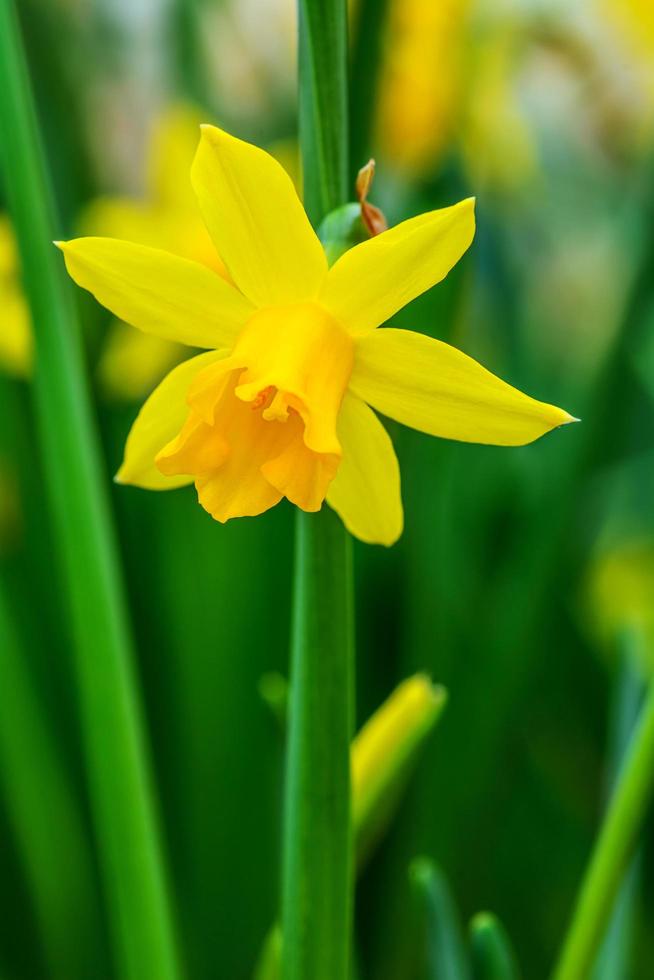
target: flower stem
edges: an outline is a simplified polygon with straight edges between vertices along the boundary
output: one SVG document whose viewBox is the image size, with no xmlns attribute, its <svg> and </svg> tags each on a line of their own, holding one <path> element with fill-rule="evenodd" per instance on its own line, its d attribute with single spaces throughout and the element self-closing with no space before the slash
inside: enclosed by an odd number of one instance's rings
<svg viewBox="0 0 654 980">
<path fill-rule="evenodd" d="M 352 874 L 349 747 L 351 734 L 353 653 L 351 595 L 351 543 L 337 516 L 326 508 L 318 515 L 297 514 L 296 562 L 287 767 L 283 909 L 283 980 L 345 980 L 348 974 L 352 904 Z"/>
<path fill-rule="evenodd" d="M 349 971 L 351 932 L 353 875 L 350 788 L 350 746 L 353 724 L 353 633 L 351 540 L 337 516 L 325 505 L 319 514 L 297 513 L 296 552 L 285 807 L 282 911 L 284 980 L 346 980 Z M 345 0 L 299 0 L 300 138 L 303 166 L 305 207 L 315 227 L 330 210 L 346 202 L 347 190 L 347 45 Z"/>
<path fill-rule="evenodd" d="M 129 980 L 155 977 L 159 980 L 174 980 L 178 975 L 174 940 L 142 722 L 131 657 L 131 646 L 116 552 L 83 367 L 75 311 L 59 254 L 51 243 L 58 231 L 39 136 L 17 18 L 12 0 L 0 0 L 0 151 L 20 251 L 23 279 L 31 308 L 37 351 L 34 381 L 35 405 L 64 589 L 69 606 L 89 782 L 101 861 L 118 959 L 118 973 Z"/>
<path fill-rule="evenodd" d="M 571 923 L 566 936 L 560 958 L 553 974 L 553 980 L 583 980 L 589 975 L 607 926 L 615 900 L 644 819 L 654 786 L 654 681 L 652 681 L 643 707 L 629 744 L 621 771 L 582 884 Z"/>
<path fill-rule="evenodd" d="M 299 111 L 300 141 L 303 169 L 303 187 L 304 205 L 315 228 L 328 213 L 346 202 L 348 197 L 348 162 L 347 55 L 347 10 L 345 0 L 299 0 Z"/>
</svg>

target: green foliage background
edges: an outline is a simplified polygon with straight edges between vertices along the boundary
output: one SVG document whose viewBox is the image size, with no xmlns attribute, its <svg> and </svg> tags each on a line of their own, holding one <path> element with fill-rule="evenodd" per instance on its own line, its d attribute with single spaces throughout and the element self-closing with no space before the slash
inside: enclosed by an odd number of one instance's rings
<svg viewBox="0 0 654 980">
<path fill-rule="evenodd" d="M 390 424 L 402 469 L 406 531 L 392 551 L 356 545 L 357 631 L 357 718 L 361 724 L 402 678 L 421 669 L 449 688 L 449 702 L 392 825 L 358 883 L 357 942 L 361 977 L 388 980 L 423 978 L 423 923 L 412 894 L 408 867 L 416 856 L 428 853 L 444 869 L 463 920 L 489 907 L 507 927 L 526 978 L 545 977 L 554 960 L 598 824 L 609 774 L 611 718 L 620 674 L 617 640 L 601 641 L 595 625 L 602 612 L 588 604 L 586 583 L 603 548 L 651 536 L 654 469 L 652 302 L 654 174 L 650 144 L 619 153 L 619 133 L 592 151 L 575 143 L 569 127 L 535 128 L 538 180 L 510 191 L 475 185 L 456 137 L 420 177 L 397 174 L 380 154 L 371 120 L 378 74 L 394 40 L 386 36 L 383 3 L 362 2 L 352 75 L 353 170 L 377 154 L 378 175 L 373 198 L 394 221 L 477 193 L 477 242 L 446 281 L 399 314 L 394 321 L 456 344 L 517 387 L 578 414 L 584 422 L 519 450 L 440 442 Z M 139 658 L 138 663 L 185 963 L 192 980 L 250 977 L 278 907 L 284 736 L 258 690 L 262 674 L 288 669 L 293 514 L 285 504 L 259 519 L 217 525 L 198 506 L 191 491 L 157 494 L 116 486 L 112 498 Z M 34 853 L 27 812 L 17 813 L 13 798 L 15 771 L 5 758 L 0 786 L 0 976 L 12 980 L 115 978 L 89 817 L 71 653 L 30 400 L 26 383 L 0 375 L 0 458 L 18 494 L 0 535 L 2 587 L 37 710 L 33 719 L 16 712 L 16 681 L 0 675 L 0 711 L 35 785 L 34 815 L 51 809 L 57 832 Z M 88 136 L 89 88 L 116 75 L 133 95 L 134 25 L 102 7 L 24 0 L 19 6 L 52 178 L 67 235 L 84 203 L 106 188 L 98 163 L 104 151 Z M 165 7 L 160 52 L 168 98 L 193 98 L 212 119 L 261 144 L 294 135 L 295 106 L 282 87 L 260 113 L 239 114 L 239 90 L 219 91 L 210 71 L 212 43 L 232 44 L 228 18 L 211 20 L 224 4 L 210 0 L 180 0 Z M 651 880 L 643 874 L 630 913 L 636 939 L 629 978 L 645 980 L 653 971 Z M 109 404 L 96 397 L 108 482 L 137 406 Z M 107 325 L 104 312 L 80 295 L 91 379 Z M 601 262 L 589 253 L 557 279 L 558 250 L 581 238 L 601 243 Z M 540 22 L 524 46 L 561 53 Z M 60 946 L 59 973 L 47 957 L 49 927 Z M 596 96 L 591 75 L 581 80 L 587 107 Z"/>
</svg>

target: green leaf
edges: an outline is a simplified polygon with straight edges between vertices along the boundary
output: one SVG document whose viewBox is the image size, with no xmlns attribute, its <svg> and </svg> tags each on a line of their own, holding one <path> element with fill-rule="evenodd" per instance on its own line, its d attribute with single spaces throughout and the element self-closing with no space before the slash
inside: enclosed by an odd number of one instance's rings
<svg viewBox="0 0 654 980">
<path fill-rule="evenodd" d="M 268 934 L 264 943 L 254 976 L 254 980 L 280 980 L 281 974 L 282 931 L 279 925 L 275 925 Z"/>
<path fill-rule="evenodd" d="M 361 205 L 357 202 L 350 202 L 330 212 L 322 221 L 318 230 L 318 236 L 324 248 L 330 267 L 350 248 L 366 240 L 370 237 L 361 217 Z"/>
<path fill-rule="evenodd" d="M 518 980 L 519 974 L 516 958 L 505 930 L 496 917 L 490 913 L 480 912 L 472 920 L 470 926 L 470 937 L 472 956 L 473 980 Z"/>
<path fill-rule="evenodd" d="M 628 976 L 631 971 L 636 908 L 640 873 L 641 856 L 636 854 L 625 874 L 596 964 L 592 980 L 613 980 L 617 977 Z M 619 775 L 621 764 L 632 734 L 645 687 L 642 662 L 639 655 L 641 651 L 633 649 L 628 630 L 620 636 L 620 667 L 616 679 L 610 741 L 610 781 L 613 786 Z"/>
<path fill-rule="evenodd" d="M 22 43 L 13 0 L 1 0 L 0 5 L 0 149 L 7 191 L 19 248 L 23 281 L 30 305 L 36 340 L 34 385 L 35 405 L 63 584 L 71 624 L 88 773 L 98 847 L 121 976 L 129 980 L 177 980 L 177 953 L 148 757 L 144 735 L 116 545 L 109 514 L 107 476 L 102 473 L 98 435 L 94 425 L 82 357 L 79 326 L 61 257 L 51 242 L 59 236 Z"/>
<path fill-rule="evenodd" d="M 470 966 L 457 910 L 444 873 L 432 860 L 421 856 L 413 861 L 409 869 L 410 880 L 417 899 L 424 927 L 426 971 L 424 975 L 427 980 L 470 980 Z"/>
<path fill-rule="evenodd" d="M 261 676 L 259 683 L 259 695 L 268 707 L 278 725 L 281 732 L 285 732 L 287 725 L 288 691 L 288 683 L 286 679 L 280 672 L 270 671 Z"/>
<path fill-rule="evenodd" d="M 554 980 L 577 980 L 588 975 L 593 965 L 610 919 L 618 893 L 638 839 L 654 788 L 654 680 L 650 680 L 647 694 L 628 744 L 616 783 L 581 885 L 573 913 L 553 975 Z M 644 642 L 641 633 L 634 629 L 631 638 L 634 643 Z"/>
</svg>

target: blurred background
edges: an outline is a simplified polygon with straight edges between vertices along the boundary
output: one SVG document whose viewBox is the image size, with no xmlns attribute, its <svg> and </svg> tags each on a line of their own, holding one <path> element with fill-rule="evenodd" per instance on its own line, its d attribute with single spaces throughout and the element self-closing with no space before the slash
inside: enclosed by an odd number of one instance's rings
<svg viewBox="0 0 654 980">
<path fill-rule="evenodd" d="M 503 449 L 437 441 L 388 423 L 401 464 L 407 530 L 393 550 L 355 545 L 357 598 L 357 719 L 361 724 L 405 676 L 422 669 L 449 689 L 448 707 L 424 751 L 392 824 L 361 873 L 356 901 L 359 976 L 376 980 L 421 980 L 426 974 L 407 867 L 415 856 L 427 853 L 444 868 L 463 921 L 484 907 L 497 912 L 511 935 L 526 978 L 545 978 L 562 936 L 602 811 L 608 784 L 654 650 L 654 6 L 635 0 L 582 0 L 574 4 L 528 0 L 359 0 L 351 5 L 351 179 L 372 154 L 378 165 L 371 198 L 393 222 L 476 194 L 478 227 L 474 245 L 445 282 L 404 309 L 393 322 L 455 344 L 521 390 L 567 409 L 584 420 L 525 448 Z M 251 978 L 278 904 L 283 733 L 261 690 L 261 678 L 287 674 L 293 514 L 285 504 L 257 519 L 214 524 L 188 489 L 159 494 L 116 486 L 112 491 L 184 957 L 192 980 Z M 200 121 L 213 122 L 272 151 L 300 183 L 296 137 L 295 9 L 292 0 L 20 0 L 18 5 L 64 236 L 93 233 L 140 241 L 210 262 L 187 176 Z M 89 816 L 70 643 L 56 568 L 30 396 L 31 333 L 10 222 L 0 216 L 0 576 L 23 653 L 19 665 L 2 662 L 0 685 L 0 834 L 0 976 L 6 980 L 115 978 Z M 85 329 L 87 363 L 103 437 L 107 484 L 121 462 L 124 440 L 139 404 L 184 351 L 117 324 L 86 294 L 76 291 Z M 626 979 L 654 976 L 653 879 L 635 870 L 628 914 L 634 949 Z M 39 791 L 27 798 L 15 749 Z M 58 835 L 43 834 L 43 811 L 51 810 Z M 43 875 L 57 881 L 56 902 Z"/>
</svg>

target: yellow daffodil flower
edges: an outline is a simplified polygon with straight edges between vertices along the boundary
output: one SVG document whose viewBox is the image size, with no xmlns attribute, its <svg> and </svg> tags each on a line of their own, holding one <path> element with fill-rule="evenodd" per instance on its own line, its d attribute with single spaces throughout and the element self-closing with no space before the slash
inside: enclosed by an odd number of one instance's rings
<svg viewBox="0 0 654 980">
<path fill-rule="evenodd" d="M 29 310 L 21 288 L 17 253 L 14 235 L 9 220 L 0 214 L 0 369 L 12 375 L 25 376 L 29 373 L 32 361 L 32 337 Z"/>
<path fill-rule="evenodd" d="M 498 379 L 460 351 L 422 335 L 398 329 L 376 329 L 395 312 L 443 278 L 470 245 L 474 232 L 473 200 L 415 217 L 347 251 L 331 267 L 286 172 L 269 154 L 214 127 L 204 126 L 191 177 L 206 224 L 232 282 L 205 266 L 156 249 L 111 239 L 89 238 L 60 243 L 70 275 L 114 313 L 147 333 L 210 350 L 176 366 L 146 401 L 130 433 L 117 481 L 157 490 L 195 483 L 201 505 L 217 520 L 263 513 L 284 497 L 306 511 L 317 511 L 325 499 L 340 515 L 349 530 L 364 541 L 390 545 L 400 536 L 403 522 L 398 464 L 390 439 L 370 406 L 390 417 L 429 434 L 466 441 L 506 445 L 521 445 L 572 419 L 566 412 L 528 397 Z"/>
</svg>

